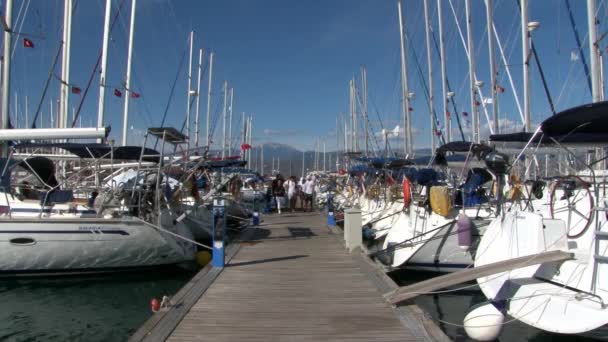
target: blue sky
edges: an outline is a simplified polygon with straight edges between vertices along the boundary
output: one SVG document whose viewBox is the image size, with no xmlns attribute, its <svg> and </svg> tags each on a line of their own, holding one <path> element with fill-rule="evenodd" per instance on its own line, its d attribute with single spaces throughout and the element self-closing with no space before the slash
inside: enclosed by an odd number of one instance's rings
<svg viewBox="0 0 608 342">
<path fill-rule="evenodd" d="M 183 0 L 138 0 L 137 7 L 132 89 L 141 94 L 141 98 L 130 100 L 131 143 L 136 143 L 140 138 L 139 132 L 149 126 L 158 126 L 168 102 L 173 79 L 178 76 L 174 97 L 170 101 L 167 125 L 181 127 L 186 112 L 187 62 L 178 74 L 179 63 L 186 50 L 189 30 L 195 30 L 195 48 L 215 51 L 212 106 L 215 124 L 214 141 L 220 141 L 221 86 L 226 79 L 234 89 L 235 127 L 239 125 L 241 111 L 254 115 L 254 144 L 267 141 L 287 143 L 299 148 L 312 148 L 315 138 L 326 139 L 328 150 L 335 148 L 335 115 L 348 111 L 348 82 L 365 65 L 367 69 L 371 121 L 375 132 L 382 126 L 393 127 L 400 122 L 400 100 L 399 37 L 396 4 L 394 0 L 229 0 L 217 1 Z M 11 97 L 11 110 L 19 125 L 24 126 L 26 95 L 30 120 L 42 93 L 43 86 L 61 37 L 63 1 L 57 0 L 15 1 L 13 19 L 17 20 L 19 10 L 26 14 L 23 23 L 17 22 L 19 31 L 28 34 L 36 45 L 34 49 L 24 49 L 19 38 L 14 52 Z M 530 20 L 541 21 L 541 26 L 533 35 L 558 110 L 591 101 L 580 61 L 572 61 L 571 53 L 577 49 L 564 1 L 532 1 L 530 5 Z M 104 0 L 78 0 L 73 21 L 71 83 L 84 89 L 101 48 Z M 416 147 L 428 146 L 430 138 L 428 107 L 413 55 L 417 55 L 425 77 L 427 71 L 422 1 L 405 0 L 404 7 L 406 28 L 410 37 L 408 70 L 411 88 L 417 95 L 412 105 Z M 467 61 L 448 0 L 443 0 L 448 71 L 460 112 L 469 111 Z M 517 91 L 521 99 L 521 47 L 517 3 L 510 0 L 495 0 L 495 23 L 505 49 Z M 119 87 L 125 78 L 130 0 L 126 0 L 117 25 L 112 33 L 108 69 L 108 84 Z M 473 0 L 473 20 L 478 78 L 487 81 L 489 77 L 485 24 L 485 8 L 482 0 Z M 499 82 L 507 91 L 499 97 L 501 119 L 509 130 L 521 129 L 521 123 L 506 76 L 504 64 L 500 63 Z M 537 123 L 550 114 L 537 69 L 532 66 L 532 118 Z M 106 122 L 112 126 L 112 136 L 121 139 L 123 99 L 114 97 L 110 88 L 106 100 Z M 81 113 L 84 127 L 97 121 L 98 80 L 97 73 Z M 587 36 L 585 1 L 570 1 L 581 39 Z M 54 79 L 42 107 L 43 126 L 49 126 L 49 103 L 58 99 L 59 80 Z M 441 97 L 439 57 L 433 50 L 435 98 Z M 464 31 L 464 1 L 452 0 L 460 23 Z M 430 0 L 432 28 L 437 31 L 436 1 Z M 604 1 L 598 1 L 599 18 L 605 18 L 607 12 Z M 70 107 L 76 106 L 82 95 L 70 95 Z M 442 116 L 440 101 L 436 101 L 437 113 Z M 207 72 L 201 82 L 206 93 Z M 203 96 L 201 103 L 203 118 L 206 100 Z M 601 23 L 599 33 L 606 31 L 606 25 Z M 585 43 L 584 52 L 588 60 L 588 48 Z M 112 3 L 115 11 L 120 0 Z M 61 74 L 58 64 L 54 74 Z"/>
</svg>

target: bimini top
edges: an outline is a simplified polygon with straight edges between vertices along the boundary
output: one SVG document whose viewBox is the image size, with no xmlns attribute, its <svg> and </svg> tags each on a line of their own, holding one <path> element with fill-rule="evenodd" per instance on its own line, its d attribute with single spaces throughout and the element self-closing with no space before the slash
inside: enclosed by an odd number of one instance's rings
<svg viewBox="0 0 608 342">
<path fill-rule="evenodd" d="M 25 143 L 13 146 L 14 149 L 19 150 L 30 148 L 58 148 L 64 150 L 84 159 L 105 159 L 126 160 L 139 160 L 142 150 L 142 146 L 122 146 L 113 148 L 109 145 L 93 143 Z M 142 161 L 158 162 L 160 155 L 158 151 L 148 148 L 144 148 L 143 152 L 144 154 Z"/>
<path fill-rule="evenodd" d="M 410 160 L 401 158 L 391 157 L 386 158 L 382 157 L 357 157 L 353 160 L 360 162 L 365 163 L 374 168 L 399 168 L 410 165 L 414 165 L 414 162 Z"/>
<path fill-rule="evenodd" d="M 555 140 L 561 143 L 608 143 L 608 101 L 587 104 L 571 108 L 552 116 L 541 123 L 541 134 L 534 135 L 532 132 L 522 132 L 506 134 L 491 135 L 490 140 L 496 142 L 530 142 L 533 138 L 533 143 L 553 144 Z"/>
<path fill-rule="evenodd" d="M 553 137 L 562 137 L 571 134 L 586 134 L 593 135 L 598 134 L 605 135 L 608 139 L 608 101 L 603 101 L 584 105 L 568 109 L 557 114 L 549 118 L 542 122 L 541 127 L 543 134 Z"/>
<path fill-rule="evenodd" d="M 247 165 L 247 161 L 245 160 L 238 160 L 226 159 L 224 160 L 209 160 L 204 162 L 203 166 L 207 168 L 213 169 L 217 168 L 238 167 L 243 167 Z"/>
<path fill-rule="evenodd" d="M 188 137 L 176 129 L 172 127 L 154 127 L 152 128 L 148 128 L 148 132 L 149 134 L 165 141 L 172 144 L 179 144 L 187 142 Z"/>
<path fill-rule="evenodd" d="M 441 146 L 436 149 L 436 154 L 444 154 L 447 152 L 453 152 L 458 153 L 467 152 L 471 152 L 479 158 L 483 158 L 485 155 L 493 150 L 493 148 L 489 146 L 465 141 L 454 141 L 445 144 Z"/>
</svg>

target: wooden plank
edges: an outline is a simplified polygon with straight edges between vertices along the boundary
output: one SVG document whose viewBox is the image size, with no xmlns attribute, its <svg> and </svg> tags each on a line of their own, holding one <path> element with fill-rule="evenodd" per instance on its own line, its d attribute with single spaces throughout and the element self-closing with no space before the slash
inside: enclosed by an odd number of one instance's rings
<svg viewBox="0 0 608 342">
<path fill-rule="evenodd" d="M 567 252 L 556 250 L 511 259 L 485 265 L 452 273 L 422 281 L 412 285 L 402 287 L 385 295 L 391 303 L 396 305 L 420 295 L 444 288 L 470 281 L 482 277 L 532 265 L 569 260 L 574 258 L 574 254 Z"/>
</svg>

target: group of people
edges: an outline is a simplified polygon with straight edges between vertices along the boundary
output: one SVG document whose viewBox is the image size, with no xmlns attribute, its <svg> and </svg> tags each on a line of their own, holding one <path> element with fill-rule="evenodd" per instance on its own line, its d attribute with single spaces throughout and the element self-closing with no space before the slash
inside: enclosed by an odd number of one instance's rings
<svg viewBox="0 0 608 342">
<path fill-rule="evenodd" d="M 304 211 L 312 211 L 313 207 L 313 197 L 315 186 L 315 181 L 314 177 L 309 176 L 305 178 L 303 176 L 298 183 L 296 176 L 291 176 L 286 180 L 278 173 L 272 183 L 271 189 L 277 208 L 277 213 L 281 214 L 281 210 L 285 201 L 285 196 L 287 197 L 288 209 L 292 212 L 294 212 L 296 208 L 298 198 L 300 199 L 301 207 Z"/>
</svg>

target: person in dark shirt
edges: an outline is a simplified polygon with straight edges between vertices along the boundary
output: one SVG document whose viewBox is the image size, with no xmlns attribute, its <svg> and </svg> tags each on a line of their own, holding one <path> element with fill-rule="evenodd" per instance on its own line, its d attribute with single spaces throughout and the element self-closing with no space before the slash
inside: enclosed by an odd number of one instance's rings
<svg viewBox="0 0 608 342">
<path fill-rule="evenodd" d="M 278 213 L 281 214 L 281 206 L 284 201 L 285 191 L 284 184 L 284 180 L 282 176 L 283 175 L 277 174 L 275 178 L 272 183 L 272 189 L 274 197 L 276 198 L 277 210 Z"/>
</svg>

